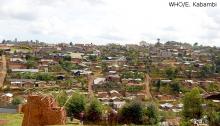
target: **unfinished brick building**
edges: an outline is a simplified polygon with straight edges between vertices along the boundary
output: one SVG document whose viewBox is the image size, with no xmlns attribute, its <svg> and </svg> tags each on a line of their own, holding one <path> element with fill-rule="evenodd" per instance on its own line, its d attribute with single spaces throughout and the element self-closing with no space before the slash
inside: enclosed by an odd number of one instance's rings
<svg viewBox="0 0 220 126">
<path fill-rule="evenodd" d="M 27 99 L 27 103 L 22 107 L 22 111 L 24 114 L 23 123 L 22 121 L 22 126 L 36 126 L 55 125 L 61 125 L 65 124 L 66 118 L 66 113 L 63 107 L 58 107 L 58 106 L 54 98 L 50 96 L 45 96 L 33 95 L 29 95 Z"/>
</svg>

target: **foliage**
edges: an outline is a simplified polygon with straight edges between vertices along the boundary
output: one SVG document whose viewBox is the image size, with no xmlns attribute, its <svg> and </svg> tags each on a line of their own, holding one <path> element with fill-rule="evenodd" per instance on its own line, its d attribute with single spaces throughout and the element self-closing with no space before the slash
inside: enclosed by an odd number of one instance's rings
<svg viewBox="0 0 220 126">
<path fill-rule="evenodd" d="M 7 120 L 7 123 L 5 124 L 2 125 L 4 126 L 21 126 L 22 124 L 22 122 L 23 114 L 15 114 L 1 113 L 0 116 L 0 120 Z"/>
<path fill-rule="evenodd" d="M 68 96 L 66 92 L 67 91 L 62 90 L 57 94 L 56 98 L 56 102 L 57 101 L 60 107 L 64 106 L 64 105 L 66 102 L 68 98 Z"/>
<path fill-rule="evenodd" d="M 95 88 L 93 88 L 97 91 L 109 91 L 113 90 L 124 91 L 125 89 L 125 85 L 120 83 L 112 82 L 107 82 L 101 85 L 95 85 Z"/>
<path fill-rule="evenodd" d="M 161 85 L 161 81 L 159 79 L 156 83 L 156 89 L 158 93 L 160 90 Z"/>
<path fill-rule="evenodd" d="M 203 114 L 202 103 L 202 99 L 200 95 L 199 89 L 197 88 L 193 88 L 191 92 L 186 93 L 183 100 L 184 107 L 183 108 L 183 116 L 187 119 L 197 118 L 201 118 L 202 114 Z"/>
<path fill-rule="evenodd" d="M 52 74 L 48 73 L 38 73 L 36 76 L 36 78 L 37 80 L 48 81 L 54 80 L 55 78 Z"/>
<path fill-rule="evenodd" d="M 26 64 L 28 69 L 33 68 L 34 68 L 38 65 L 37 64 L 34 60 L 27 60 Z"/>
<path fill-rule="evenodd" d="M 169 68 L 165 70 L 166 77 L 172 80 L 172 79 L 176 78 L 177 73 L 178 75 L 178 70 L 173 68 Z"/>
<path fill-rule="evenodd" d="M 87 85 L 88 81 L 85 77 L 77 77 L 76 80 L 81 84 L 81 88 L 84 89 L 85 89 L 85 85 Z"/>
<path fill-rule="evenodd" d="M 70 116 L 79 117 L 79 113 L 85 110 L 86 100 L 85 96 L 81 94 L 78 92 L 74 92 L 71 97 L 67 100 L 65 105 L 67 112 L 68 115 Z"/>
<path fill-rule="evenodd" d="M 22 103 L 23 102 L 21 97 L 14 97 L 12 101 L 13 106 L 14 105 L 18 105 Z"/>
<path fill-rule="evenodd" d="M 137 86 L 133 85 L 131 86 L 127 86 L 126 89 L 128 92 L 137 92 L 143 90 L 145 88 L 142 86 Z"/>
<path fill-rule="evenodd" d="M 59 64 L 63 67 L 62 68 L 68 71 L 75 69 L 79 69 L 81 67 L 76 64 L 74 64 L 69 61 L 65 61 L 61 60 L 60 62 L 59 60 Z"/>
<path fill-rule="evenodd" d="M 98 61 L 98 57 L 95 55 L 89 55 L 88 58 L 90 61 Z"/>
<path fill-rule="evenodd" d="M 181 120 L 180 125 L 181 126 L 192 126 L 192 123 L 188 120 Z"/>
<path fill-rule="evenodd" d="M 207 76 L 211 75 L 215 73 L 213 66 L 208 64 L 209 65 L 205 65 L 201 68 L 200 73 L 200 77 L 209 77 Z"/>
<path fill-rule="evenodd" d="M 2 56 L 4 52 L 3 49 L 0 49 L 0 56 Z"/>
<path fill-rule="evenodd" d="M 71 61 L 71 56 L 67 55 L 68 56 L 64 56 L 63 59 L 65 61 Z"/>
<path fill-rule="evenodd" d="M 210 126 L 219 126 L 220 122 L 220 112 L 212 111 L 208 113 L 208 117 L 209 123 Z"/>
<path fill-rule="evenodd" d="M 159 121 L 158 116 L 158 112 L 157 107 L 153 104 L 152 103 L 148 105 L 145 111 L 145 115 L 148 117 L 148 123 L 151 124 L 155 124 Z"/>
<path fill-rule="evenodd" d="M 145 76 L 144 73 L 140 72 L 134 72 L 131 71 L 127 72 L 123 72 L 121 75 L 122 78 L 126 78 L 126 79 L 130 78 L 135 79 L 141 79 L 143 81 Z"/>
<path fill-rule="evenodd" d="M 102 111 L 103 107 L 102 104 L 98 99 L 94 98 L 93 98 L 90 103 L 88 107 L 86 109 L 86 117 L 88 121 L 96 122 L 101 120 L 102 116 Z"/>
<path fill-rule="evenodd" d="M 179 93 L 181 91 L 180 87 L 179 82 L 175 81 L 170 84 L 171 90 L 175 93 Z"/>
<path fill-rule="evenodd" d="M 207 91 L 211 92 L 215 91 L 219 91 L 220 89 L 218 85 L 219 84 L 212 83 L 208 85 L 207 90 Z"/>
<path fill-rule="evenodd" d="M 49 72 L 62 72 L 63 70 L 63 69 L 60 64 L 55 64 L 57 65 L 49 65 Z"/>
<path fill-rule="evenodd" d="M 128 124 L 134 123 L 135 124 L 141 124 L 143 123 L 144 113 L 144 108 L 143 104 L 139 101 L 132 101 L 130 102 L 125 104 L 121 109 L 119 113 L 119 116 L 120 122 Z"/>
</svg>

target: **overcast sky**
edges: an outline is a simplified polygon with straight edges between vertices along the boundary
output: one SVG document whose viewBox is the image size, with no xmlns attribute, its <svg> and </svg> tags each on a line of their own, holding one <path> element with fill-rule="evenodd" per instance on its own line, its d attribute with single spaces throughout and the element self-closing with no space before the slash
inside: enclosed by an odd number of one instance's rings
<svg viewBox="0 0 220 126">
<path fill-rule="evenodd" d="M 198 42 L 205 45 L 213 45 L 220 46 L 220 2 L 218 3 L 218 7 L 212 8 L 173 8 L 169 7 L 169 0 L 0 0 L 0 40 L 5 39 L 12 39 L 16 38 L 19 40 L 37 40 L 49 42 L 70 42 L 70 41 L 79 43 L 84 42 L 91 42 L 97 44 L 102 44 L 116 42 L 121 44 L 126 43 L 137 43 L 143 40 L 151 43 L 155 43 L 157 38 L 160 38 L 163 43 L 170 40 L 193 43 Z M 215 0 L 206 0 L 211 1 L 215 2 Z"/>
</svg>

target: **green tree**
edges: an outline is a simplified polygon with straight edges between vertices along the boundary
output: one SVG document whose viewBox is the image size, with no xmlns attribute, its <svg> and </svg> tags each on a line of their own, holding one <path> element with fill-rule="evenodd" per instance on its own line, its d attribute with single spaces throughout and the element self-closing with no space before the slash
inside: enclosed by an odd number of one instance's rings
<svg viewBox="0 0 220 126">
<path fill-rule="evenodd" d="M 4 52 L 3 49 L 0 49 L 0 56 L 2 56 Z"/>
<path fill-rule="evenodd" d="M 85 96 L 81 94 L 77 91 L 73 93 L 71 97 L 67 100 L 65 105 L 67 112 L 67 113 L 69 116 L 73 116 L 77 118 L 79 118 L 79 113 L 85 110 L 86 100 Z"/>
<path fill-rule="evenodd" d="M 22 103 L 23 102 L 21 97 L 14 97 L 12 101 L 12 105 L 18 105 Z"/>
<path fill-rule="evenodd" d="M 153 104 L 151 103 L 147 106 L 146 111 L 145 113 L 148 118 L 148 123 L 151 124 L 155 124 L 159 121 L 158 116 L 158 112 L 157 107 Z"/>
<path fill-rule="evenodd" d="M 208 113 L 208 117 L 209 125 L 212 126 L 219 126 L 220 122 L 220 112 L 212 111 Z"/>
<path fill-rule="evenodd" d="M 139 101 L 136 101 L 136 100 L 125 104 L 121 109 L 119 113 L 119 117 L 121 122 L 128 124 L 134 123 L 135 124 L 141 124 L 143 123 L 144 113 L 144 108 L 143 104 Z"/>
<path fill-rule="evenodd" d="M 66 92 L 67 91 L 62 90 L 57 94 L 56 99 L 60 107 L 64 106 L 64 105 L 66 102 L 68 98 L 68 96 Z"/>
<path fill-rule="evenodd" d="M 159 92 L 160 90 L 161 84 L 161 80 L 158 80 L 156 83 L 156 91 Z"/>
<path fill-rule="evenodd" d="M 179 93 L 181 90 L 179 83 L 180 82 L 175 81 L 171 83 L 170 86 L 171 90 L 175 93 Z"/>
<path fill-rule="evenodd" d="M 191 92 L 186 93 L 183 99 L 183 105 L 184 103 L 183 112 L 183 116 L 186 118 L 184 119 L 200 118 L 201 118 L 202 114 L 203 114 L 202 103 L 202 99 L 198 88 L 193 88 Z"/>
<path fill-rule="evenodd" d="M 176 79 L 175 78 L 178 73 L 178 70 L 173 68 L 169 68 L 165 70 L 166 77 L 172 80 L 172 79 Z"/>
<path fill-rule="evenodd" d="M 34 60 L 27 60 L 26 64 L 28 69 L 30 68 L 34 68 L 38 65 L 37 64 Z"/>
<path fill-rule="evenodd" d="M 98 99 L 94 98 L 93 98 L 86 109 L 86 117 L 88 121 L 97 122 L 101 120 L 102 116 L 102 112 L 103 108 L 102 104 Z"/>
</svg>

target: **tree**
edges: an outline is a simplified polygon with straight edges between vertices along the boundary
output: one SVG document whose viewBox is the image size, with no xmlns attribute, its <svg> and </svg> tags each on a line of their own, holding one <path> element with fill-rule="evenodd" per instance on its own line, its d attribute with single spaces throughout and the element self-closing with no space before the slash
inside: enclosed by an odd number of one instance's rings
<svg viewBox="0 0 220 126">
<path fill-rule="evenodd" d="M 32 60 L 27 60 L 27 63 L 26 64 L 28 69 L 31 68 L 33 68 L 37 66 L 36 62 Z"/>
<path fill-rule="evenodd" d="M 70 42 L 69 45 L 72 46 L 73 46 L 73 42 Z"/>
<path fill-rule="evenodd" d="M 212 126 L 219 126 L 220 122 L 220 112 L 213 111 L 208 113 L 208 117 L 209 125 Z"/>
<path fill-rule="evenodd" d="M 148 118 L 149 125 L 150 124 L 155 124 L 159 121 L 158 118 L 158 112 L 157 107 L 153 104 L 151 103 L 147 106 L 146 111 L 145 113 Z"/>
<path fill-rule="evenodd" d="M 85 85 L 89 82 L 88 81 L 86 78 L 82 77 L 77 77 L 76 80 L 81 84 L 81 88 L 84 89 L 85 89 Z"/>
<path fill-rule="evenodd" d="M 68 98 L 68 96 L 66 92 L 67 91 L 62 90 L 57 94 L 56 99 L 60 107 L 64 106 L 64 105 L 66 102 Z"/>
<path fill-rule="evenodd" d="M 2 56 L 4 52 L 3 49 L 0 49 L 0 56 Z"/>
<path fill-rule="evenodd" d="M 193 45 L 194 47 L 198 46 L 198 43 L 196 41 Z"/>
<path fill-rule="evenodd" d="M 171 80 L 175 78 L 178 73 L 178 70 L 177 69 L 169 68 L 165 70 L 165 75 L 166 73 L 167 78 L 171 79 Z"/>
<path fill-rule="evenodd" d="M 156 83 L 156 89 L 158 93 L 160 90 L 161 84 L 161 80 L 158 80 Z"/>
<path fill-rule="evenodd" d="M 12 101 L 12 105 L 18 105 L 22 103 L 22 98 L 20 97 L 14 97 Z"/>
<path fill-rule="evenodd" d="M 180 87 L 179 82 L 175 81 L 170 84 L 171 90 L 175 93 L 179 93 L 180 91 Z"/>
<path fill-rule="evenodd" d="M 90 103 L 88 107 L 87 108 L 86 113 L 86 117 L 88 121 L 96 122 L 101 120 L 102 116 L 102 112 L 103 108 L 102 104 L 98 99 L 94 98 L 93 98 Z"/>
<path fill-rule="evenodd" d="M 65 61 L 71 61 L 71 56 L 67 56 L 69 55 L 63 57 L 64 62 Z"/>
<path fill-rule="evenodd" d="M 143 104 L 139 101 L 136 101 L 136 100 L 125 104 L 122 108 L 119 113 L 119 117 L 121 122 L 128 124 L 132 123 L 137 124 L 141 124 L 143 123 L 144 113 L 144 108 Z"/>
<path fill-rule="evenodd" d="M 186 93 L 183 99 L 183 105 L 184 103 L 183 112 L 183 116 L 186 118 L 184 119 L 200 118 L 201 118 L 202 114 L 203 114 L 202 103 L 202 98 L 201 96 L 198 88 L 193 88 L 191 92 Z"/>
<path fill-rule="evenodd" d="M 70 98 L 66 101 L 65 108 L 66 106 L 67 113 L 69 116 L 73 116 L 79 118 L 79 113 L 85 110 L 86 100 L 85 96 L 81 94 L 77 91 L 78 92 L 74 92 Z"/>
</svg>

